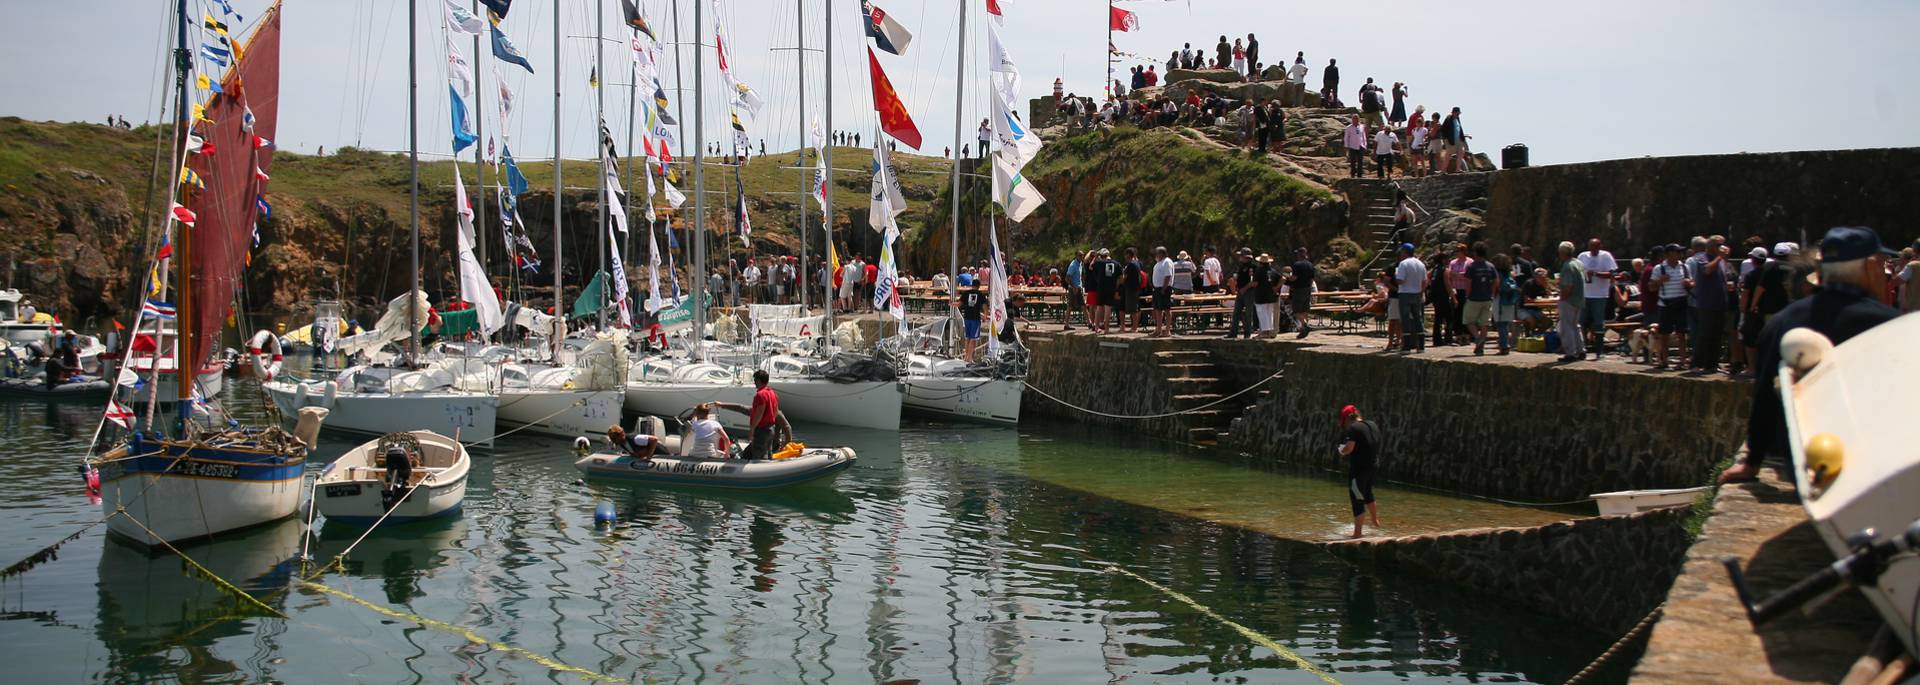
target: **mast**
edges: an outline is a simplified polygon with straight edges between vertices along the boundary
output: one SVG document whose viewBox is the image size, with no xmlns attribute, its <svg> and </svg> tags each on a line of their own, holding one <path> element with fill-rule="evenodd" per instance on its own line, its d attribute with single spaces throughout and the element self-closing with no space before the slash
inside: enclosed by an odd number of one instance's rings
<svg viewBox="0 0 1920 685">
<path fill-rule="evenodd" d="M 474 49 L 474 65 L 473 122 L 476 137 L 474 157 L 476 166 L 475 170 L 480 200 L 476 215 L 476 234 L 475 247 L 477 251 L 476 256 L 484 275 L 488 263 L 486 246 L 488 233 L 485 220 L 486 190 L 484 156 L 479 142 L 485 138 L 483 129 L 484 113 L 481 98 L 483 93 L 481 70 L 478 64 L 482 59 L 479 33 L 473 37 Z M 483 17 L 478 1 L 474 0 L 471 5 L 471 10 L 478 16 Z"/>
<path fill-rule="evenodd" d="M 596 77 L 593 84 L 596 97 L 596 118 L 595 145 L 598 151 L 599 170 L 597 222 L 596 232 L 599 256 L 599 273 L 607 273 L 607 205 L 608 195 L 606 181 L 606 145 L 599 140 L 600 130 L 605 129 L 604 106 L 604 86 L 606 75 L 604 67 L 604 14 L 605 0 L 596 2 L 595 71 Z M 606 292 L 603 288 L 596 306 L 598 327 L 604 330 L 606 326 Z"/>
<path fill-rule="evenodd" d="M 824 57 L 825 91 L 823 114 L 825 131 L 832 131 L 833 121 L 833 54 L 832 7 L 835 0 L 826 0 L 824 4 L 825 12 Z M 823 211 L 823 228 L 826 247 L 830 254 L 834 254 L 832 224 L 832 176 L 833 172 L 832 157 L 834 147 L 830 140 L 823 145 L 823 163 L 824 171 L 823 196 L 825 207 Z M 830 340 L 833 323 L 834 307 L 832 303 L 833 297 L 828 295 L 825 310 L 825 328 Z M 830 270 L 824 284 L 831 286 L 832 280 Z M 833 265 L 828 264 L 831 271 Z"/>
<path fill-rule="evenodd" d="M 797 120 L 799 135 L 797 146 L 797 162 L 795 166 L 802 170 L 802 188 L 798 210 L 798 232 L 800 247 L 799 263 L 796 269 L 796 281 L 804 284 L 807 280 L 805 272 L 808 268 L 807 255 L 807 219 L 808 209 L 805 204 L 806 198 L 811 195 L 809 188 L 813 178 L 805 173 L 805 159 L 809 133 L 806 120 L 805 61 L 804 0 L 796 0 L 796 20 L 797 40 L 796 53 L 798 60 L 798 115 Z M 800 302 L 804 312 L 809 304 L 808 287 L 799 287 Z"/>
<path fill-rule="evenodd" d="M 956 302 L 959 270 L 958 260 L 961 207 L 961 191 L 960 156 L 956 155 L 953 159 L 951 178 L 952 216 L 949 269 L 949 300 Z M 964 124 L 963 105 L 966 55 L 965 47 L 967 8 L 970 0 L 962 0 L 959 21 L 959 47 L 956 60 L 955 119 L 953 150 L 957 151 L 961 149 Z M 949 304 L 950 323 L 947 330 L 950 334 L 958 328 L 958 311 L 956 305 Z M 981 157 L 985 159 L 985 150 L 980 150 Z"/>
<path fill-rule="evenodd" d="M 191 294 L 192 260 L 192 231 L 187 230 L 175 231 L 177 280 L 174 291 L 176 302 L 176 382 L 178 399 L 183 402 L 191 401 L 193 386 L 196 380 L 193 359 L 195 321 L 193 301 Z M 176 86 L 177 118 L 175 148 L 180 149 L 191 125 L 188 83 L 188 74 L 192 68 L 192 60 L 187 41 L 187 29 L 188 17 L 186 0 L 177 0 Z M 190 405 L 183 404 L 180 416 L 185 417 L 190 411 Z M 159 365 L 156 357 L 155 370 L 157 375 Z M 160 324 L 156 321 L 156 334 L 160 329 Z"/>
<path fill-rule="evenodd" d="M 562 182 L 561 127 L 561 19 L 560 2 L 554 2 L 554 58 L 553 77 L 554 99 L 553 165 L 554 183 L 553 229 L 554 248 L 553 257 L 554 315 L 561 324 L 548 332 L 549 344 L 554 360 L 558 361 L 558 353 L 565 330 L 567 313 L 564 307 L 564 254 L 562 250 L 562 195 L 564 187 Z"/>
<path fill-rule="evenodd" d="M 1110 102 L 1116 99 L 1116 84 L 1113 77 L 1113 55 L 1114 49 L 1113 45 L 1112 14 L 1113 4 L 1112 0 L 1108 0 L 1107 5 L 1109 11 L 1105 18 L 1105 22 L 1108 27 L 1107 32 L 1107 40 L 1108 46 L 1102 55 L 1106 65 L 1106 81 L 1103 87 L 1107 95 L 1107 100 Z"/>
<path fill-rule="evenodd" d="M 704 347 L 701 343 L 704 335 L 707 300 L 705 267 L 706 263 L 705 232 L 704 153 L 703 101 L 702 97 L 704 56 L 702 55 L 701 26 L 703 19 L 702 2 L 696 1 L 694 11 L 695 34 L 694 97 L 695 104 L 694 123 L 694 147 L 701 153 L 694 156 L 694 212 L 693 225 L 689 227 L 689 236 L 693 245 L 694 255 L 688 272 L 693 281 L 694 307 L 694 333 L 693 342 L 696 359 L 704 360 Z"/>
<path fill-rule="evenodd" d="M 678 0 L 671 0 L 671 8 L 673 24 L 673 37 L 675 74 L 674 105 L 676 109 L 676 121 L 686 122 L 684 100 L 684 78 L 682 73 L 683 49 L 684 45 L 680 42 L 680 24 L 678 12 Z M 702 277 L 694 274 L 691 265 L 689 269 L 690 287 L 698 288 L 703 281 L 695 280 Z M 669 246 L 674 242 L 670 235 L 673 230 L 670 216 L 665 229 L 669 232 Z M 669 169 L 663 165 L 662 172 L 665 177 Z M 682 222 L 686 224 L 686 215 L 682 213 Z M 678 209 L 669 207 L 669 214 Z M 696 45 L 696 57 L 700 53 Z M 676 124 L 684 128 L 684 123 Z M 677 275 L 674 279 L 677 288 Z M 683 146 L 683 155 L 687 148 Z"/>
<path fill-rule="evenodd" d="M 416 3 L 409 1 L 408 27 L 409 31 L 409 107 L 410 202 L 409 217 L 411 244 L 411 275 L 408 295 L 408 346 L 407 365 L 412 366 L 418 358 L 419 347 L 420 313 L 418 309 L 418 299 L 414 293 L 420 289 L 420 257 L 418 212 L 419 188 L 417 126 L 417 110 Z"/>
</svg>

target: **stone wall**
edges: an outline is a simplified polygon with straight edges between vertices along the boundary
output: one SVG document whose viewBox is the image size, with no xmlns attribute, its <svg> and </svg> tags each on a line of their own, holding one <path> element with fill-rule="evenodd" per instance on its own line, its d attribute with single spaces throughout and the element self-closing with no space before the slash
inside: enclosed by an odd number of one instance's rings
<svg viewBox="0 0 1920 685">
<path fill-rule="evenodd" d="M 1487 171 L 1400 178 L 1397 183 L 1419 206 L 1430 212 L 1437 212 L 1443 209 L 1486 209 L 1492 181 L 1498 172 Z"/>
<path fill-rule="evenodd" d="M 1351 561 L 1405 570 L 1500 597 L 1544 614 L 1565 618 L 1612 635 L 1623 633 L 1664 600 L 1692 540 L 1684 525 L 1691 509 L 1676 507 L 1623 516 L 1579 519 L 1528 528 L 1475 529 L 1442 534 L 1336 542 L 1323 545 L 1329 552 Z"/>
<path fill-rule="evenodd" d="M 1354 403 L 1384 430 L 1381 476 L 1392 481 L 1502 499 L 1538 502 L 1576 501 L 1596 492 L 1701 485 L 1718 459 L 1731 452 L 1743 435 L 1750 386 L 1723 380 L 1422 357 L 1384 356 L 1354 349 L 1239 340 L 1115 340 L 1063 335 L 1030 337 L 1034 357 L 1029 382 L 1074 404 L 1113 414 L 1138 415 L 1172 411 L 1176 389 L 1155 362 L 1155 350 L 1205 349 L 1220 393 L 1245 388 L 1284 368 L 1283 378 L 1266 384 L 1267 394 L 1233 420 L 1221 444 L 1261 460 L 1343 470 L 1335 451 L 1337 408 Z M 1190 425 L 1172 420 L 1140 421 L 1105 419 L 1068 409 L 1029 392 L 1024 411 L 1120 428 L 1147 435 L 1181 439 Z"/>
<path fill-rule="evenodd" d="M 1641 255 L 1651 245 L 1682 241 L 1693 235 L 1722 234 L 1737 242 L 1756 233 L 1771 241 L 1817 239 L 1827 228 L 1838 225 L 1874 226 L 1889 244 L 1904 245 L 1920 236 L 1920 224 L 1911 220 L 1911 189 L 1920 188 L 1920 147 L 1627 159 L 1592 163 L 1545 166 L 1502 171 L 1493 177 L 1486 226 L 1487 239 L 1498 244 L 1520 242 L 1533 246 L 1537 255 L 1551 255 L 1558 241 L 1600 235 L 1617 255 Z"/>
</svg>

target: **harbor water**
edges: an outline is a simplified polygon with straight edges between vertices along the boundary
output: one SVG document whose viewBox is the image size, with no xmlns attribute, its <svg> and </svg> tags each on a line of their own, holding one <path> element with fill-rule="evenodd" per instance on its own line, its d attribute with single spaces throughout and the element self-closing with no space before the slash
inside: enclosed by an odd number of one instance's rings
<svg viewBox="0 0 1920 685">
<path fill-rule="evenodd" d="M 897 433 L 798 427 L 803 441 L 854 446 L 860 462 L 833 481 L 763 493 L 680 490 L 580 480 L 567 440 L 515 434 L 475 454 L 465 508 L 457 517 L 376 530 L 332 569 L 302 568 L 303 522 L 293 519 L 184 548 L 195 561 L 261 599 L 281 617 L 243 606 L 171 555 L 150 556 L 91 528 L 36 567 L 0 582 L 0 652 L 11 682 L 581 682 L 599 673 L 621 681 L 684 683 L 1219 683 L 1562 682 L 1607 648 L 1610 638 L 1430 580 L 1352 566 L 1311 545 L 1349 528 L 1343 482 L 1328 474 L 1270 471 L 1143 439 L 1124 439 L 1062 424 L 998 428 L 914 422 Z M 21 559 L 101 518 L 85 498 L 76 467 L 99 418 L 99 407 L 0 399 L 0 564 Z M 1383 486 L 1378 490 L 1387 535 L 1546 522 L 1564 515 Z M 360 532 L 321 525 L 311 556 L 324 563 L 352 544 Z M 241 380 L 223 398 L 236 413 L 259 410 L 257 386 Z M 328 435 L 307 468 L 315 472 L 359 439 Z M 594 509 L 611 501 L 618 521 L 596 527 Z"/>
</svg>

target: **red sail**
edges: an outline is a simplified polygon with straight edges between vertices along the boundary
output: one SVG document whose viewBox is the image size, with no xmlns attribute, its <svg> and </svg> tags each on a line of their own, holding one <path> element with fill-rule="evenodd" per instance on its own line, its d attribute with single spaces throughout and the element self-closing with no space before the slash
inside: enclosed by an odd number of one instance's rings
<svg viewBox="0 0 1920 685">
<path fill-rule="evenodd" d="M 221 80 L 222 91 L 206 103 L 205 120 L 196 124 L 194 133 L 213 146 L 214 154 L 190 154 L 188 164 L 206 185 L 203 190 L 192 191 L 182 203 L 199 215 L 194 228 L 179 227 L 191 238 L 192 282 L 186 291 L 193 300 L 192 321 L 196 356 L 190 368 L 203 369 L 218 346 L 220 331 L 244 283 L 242 278 L 256 220 L 261 216 L 258 200 L 264 198 L 266 183 L 256 173 L 270 170 L 273 151 L 271 144 L 256 145 L 256 137 L 269 141 L 276 137 L 277 104 L 280 69 L 280 6 L 276 2 L 260 19 L 253 34 L 239 54 L 239 60 Z M 246 120 L 249 110 L 252 118 L 250 133 Z"/>
</svg>

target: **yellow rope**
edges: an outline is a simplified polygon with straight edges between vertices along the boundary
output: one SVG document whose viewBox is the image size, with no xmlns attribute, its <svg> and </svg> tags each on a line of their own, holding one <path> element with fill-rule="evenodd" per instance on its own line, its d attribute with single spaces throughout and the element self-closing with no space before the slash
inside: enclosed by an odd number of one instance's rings
<svg viewBox="0 0 1920 685">
<path fill-rule="evenodd" d="M 1150 587 L 1229 627 L 1250 641 L 1269 649 L 1330 685 L 1341 685 L 1338 680 L 1297 653 L 1283 646 L 1276 641 L 1228 618 L 1201 604 L 1185 594 L 1167 587 L 1109 562 L 1105 567 L 1110 571 L 1124 575 Z"/>
<path fill-rule="evenodd" d="M 299 586 L 349 601 L 391 618 L 408 621 L 462 637 L 472 643 L 503 652 L 517 655 L 554 671 L 572 673 L 593 681 L 606 682 L 625 682 L 621 679 L 593 671 L 569 665 L 556 660 L 518 647 L 487 639 L 469 629 L 417 615 L 384 607 L 334 588 L 309 581 L 299 581 Z"/>
</svg>

